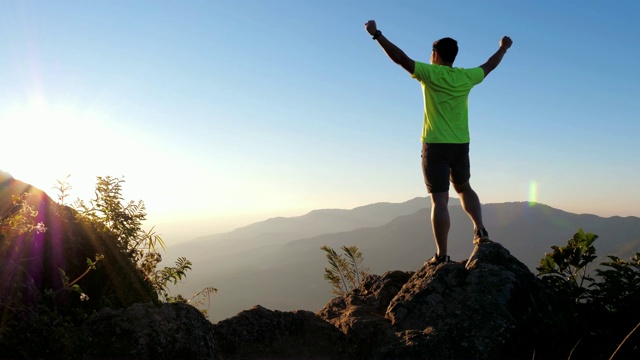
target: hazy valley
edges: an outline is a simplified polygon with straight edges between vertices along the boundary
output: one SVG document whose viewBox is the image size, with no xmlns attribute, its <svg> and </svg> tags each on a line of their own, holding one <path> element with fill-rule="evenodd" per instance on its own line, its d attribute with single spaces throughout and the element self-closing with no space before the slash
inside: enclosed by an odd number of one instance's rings
<svg viewBox="0 0 640 360">
<path fill-rule="evenodd" d="M 211 298 L 210 320 L 216 322 L 258 304 L 270 309 L 285 310 L 305 309 L 316 311 L 334 296 L 329 284 L 322 278 L 326 260 L 320 247 L 325 244 L 338 250 L 342 245 L 357 245 L 364 255 L 365 263 L 372 273 L 381 274 L 390 270 L 416 270 L 436 251 L 429 221 L 429 198 L 416 198 L 400 204 L 379 203 L 348 210 L 317 210 L 303 216 L 287 218 L 273 218 L 225 233 L 200 238 L 168 248 L 165 259 L 187 256 L 194 264 L 186 279 L 173 290 L 188 297 L 207 286 L 213 286 L 220 291 Z M 615 254 L 623 258 L 631 257 L 640 248 L 640 217 L 615 217 L 605 218 L 593 215 L 568 213 L 542 204 L 533 205 L 526 202 L 484 204 L 483 216 L 492 238 L 503 245 L 534 272 L 540 260 L 552 245 L 563 245 L 580 228 L 600 236 L 595 245 L 599 256 Z M 451 198 L 450 205 L 452 226 L 449 241 L 449 251 L 453 261 L 465 260 L 472 250 L 472 224 L 455 199 Z"/>
</svg>

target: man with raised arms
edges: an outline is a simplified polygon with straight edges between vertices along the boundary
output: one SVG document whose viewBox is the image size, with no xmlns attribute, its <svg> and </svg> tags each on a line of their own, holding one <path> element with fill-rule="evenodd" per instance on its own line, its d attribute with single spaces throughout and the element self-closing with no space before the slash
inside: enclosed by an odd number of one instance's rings
<svg viewBox="0 0 640 360">
<path fill-rule="evenodd" d="M 365 24 L 365 29 L 378 43 L 391 60 L 410 73 L 412 77 L 420 82 L 424 99 L 424 110 L 422 136 L 422 168 L 425 181 L 431 200 L 431 220 L 437 251 L 428 263 L 433 265 L 448 261 L 447 248 L 450 219 L 448 210 L 449 190 L 450 181 L 460 198 L 462 207 L 472 220 L 474 227 L 473 243 L 477 244 L 490 242 L 488 234 L 482 220 L 481 204 L 478 196 L 469 184 L 470 174 L 469 147 L 470 139 L 468 123 L 468 96 L 472 88 L 481 82 L 497 67 L 512 44 L 512 40 L 506 35 L 499 42 L 499 49 L 483 64 L 478 67 L 468 69 L 452 67 L 458 52 L 457 41 L 447 37 L 434 42 L 430 57 L 430 64 L 414 61 L 399 48 L 388 40 L 377 27 L 375 21 L 371 20 Z"/>
</svg>

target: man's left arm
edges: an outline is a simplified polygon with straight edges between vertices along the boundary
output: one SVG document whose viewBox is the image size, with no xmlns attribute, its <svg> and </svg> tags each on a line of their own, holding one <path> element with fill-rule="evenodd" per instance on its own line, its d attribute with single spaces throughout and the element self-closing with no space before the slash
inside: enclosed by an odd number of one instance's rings
<svg viewBox="0 0 640 360">
<path fill-rule="evenodd" d="M 480 65 L 484 72 L 485 77 L 499 65 L 507 51 L 512 45 L 512 40 L 508 36 L 504 36 L 500 41 L 499 45 L 501 46 L 499 48 L 484 64 Z"/>
</svg>

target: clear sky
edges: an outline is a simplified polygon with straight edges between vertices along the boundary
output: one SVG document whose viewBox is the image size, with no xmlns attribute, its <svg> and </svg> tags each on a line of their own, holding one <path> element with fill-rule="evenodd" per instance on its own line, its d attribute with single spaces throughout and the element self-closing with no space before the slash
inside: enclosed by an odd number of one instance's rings
<svg viewBox="0 0 640 360">
<path fill-rule="evenodd" d="M 403 69 L 391 62 L 363 28 L 366 21 L 375 18 L 382 33 L 415 60 L 428 62 L 432 41 L 448 36 L 458 39 L 460 50 L 455 66 L 472 67 L 482 64 L 497 50 L 499 38 L 507 34 L 515 41 L 500 66 L 470 93 L 472 184 L 483 203 L 535 200 L 566 211 L 603 215 L 640 216 L 640 166 L 638 145 L 640 98 L 640 1 L 347 1 L 343 0 L 107 1 L 56 1 L 2 0 L 0 8 L 0 169 L 49 192 L 57 180 L 71 173 L 72 197 L 90 198 L 96 176 L 125 176 L 125 197 L 146 202 L 150 220 L 169 243 L 227 230 L 273 216 L 296 216 L 318 208 L 349 208 L 382 201 L 399 202 L 427 195 L 420 168 L 421 88 Z"/>
</svg>

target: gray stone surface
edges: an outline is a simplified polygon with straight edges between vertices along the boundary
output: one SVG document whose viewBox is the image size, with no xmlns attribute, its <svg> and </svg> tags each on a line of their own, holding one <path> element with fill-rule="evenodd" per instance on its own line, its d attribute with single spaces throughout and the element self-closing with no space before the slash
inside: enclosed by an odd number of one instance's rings
<svg viewBox="0 0 640 360">
<path fill-rule="evenodd" d="M 347 359 L 349 351 L 346 341 L 348 337 L 330 324 L 324 321 L 311 312 L 301 310 L 290 312 L 273 311 L 260 306 L 256 306 L 251 309 L 244 311 L 233 317 L 222 321 L 213 326 L 218 343 L 226 360 L 235 359 Z"/>
<path fill-rule="evenodd" d="M 347 296 L 332 300 L 318 314 L 349 336 L 349 339 L 364 357 L 379 359 L 402 358 L 464 358 L 483 359 L 531 358 L 536 346 L 535 335 L 542 330 L 545 311 L 549 309 L 541 295 L 541 285 L 527 267 L 515 258 L 500 243 L 477 245 L 467 263 L 450 262 L 435 266 L 425 265 L 406 280 L 397 276 L 395 283 L 390 280 L 397 272 L 375 278 Z"/>
<path fill-rule="evenodd" d="M 125 309 L 113 310 L 106 307 L 84 324 L 84 330 L 90 340 L 90 349 L 86 358 L 95 359 L 167 359 L 221 360 L 222 358 L 216 345 L 212 325 L 197 309 L 184 303 L 165 304 L 158 306 L 151 304 L 135 304 Z"/>
</svg>

